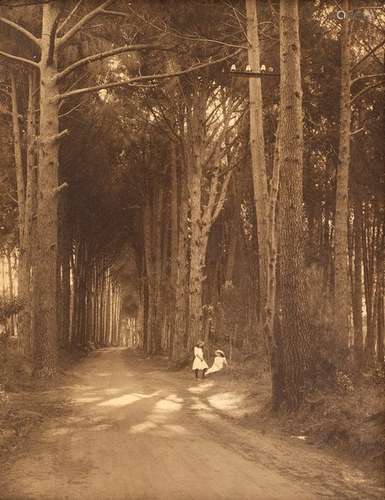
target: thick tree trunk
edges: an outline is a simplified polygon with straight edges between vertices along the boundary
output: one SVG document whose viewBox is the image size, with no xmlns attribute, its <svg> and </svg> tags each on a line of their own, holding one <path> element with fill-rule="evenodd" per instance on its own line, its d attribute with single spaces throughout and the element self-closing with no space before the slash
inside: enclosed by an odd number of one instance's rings
<svg viewBox="0 0 385 500">
<path fill-rule="evenodd" d="M 58 105 L 57 96 L 59 92 L 56 81 L 57 68 L 56 63 L 56 53 L 51 35 L 54 29 L 56 20 L 59 14 L 59 5 L 55 2 L 43 5 L 42 30 L 41 72 L 40 79 L 40 127 L 37 216 L 37 252 L 34 273 L 34 367 L 35 375 L 44 377 L 54 375 L 56 371 L 57 357 L 57 306 L 56 302 L 57 294 L 58 217 L 58 201 L 57 196 L 58 174 L 59 132 Z"/>
<path fill-rule="evenodd" d="M 278 250 L 277 209 L 278 195 L 280 179 L 279 140 L 279 127 L 276 136 L 276 142 L 273 163 L 273 171 L 269 196 L 268 215 L 267 254 L 268 258 L 267 277 L 267 291 L 265 313 L 264 333 L 269 352 L 271 372 L 272 394 L 272 406 L 274 410 L 278 410 L 283 397 L 284 377 L 283 355 L 282 348 L 282 336 L 280 325 L 279 317 L 276 312 L 277 294 L 277 272 Z"/>
<path fill-rule="evenodd" d="M 283 393 L 285 402 L 288 408 L 296 408 L 302 402 L 306 371 L 309 367 L 310 351 L 309 326 L 306 314 L 306 297 L 304 275 L 304 255 L 303 242 L 304 238 L 303 187 L 303 136 L 302 113 L 302 95 L 300 65 L 300 53 L 298 0 L 286 0 L 280 3 L 280 121 L 279 144 L 280 182 L 280 204 L 279 208 L 280 224 L 280 271 L 282 326 L 285 383 Z"/>
<path fill-rule="evenodd" d="M 339 148 L 337 174 L 336 201 L 335 234 L 335 326 L 339 341 L 339 346 L 343 354 L 348 348 L 349 336 L 350 292 L 347 257 L 348 241 L 348 196 L 350 152 L 351 107 L 350 100 L 351 70 L 350 23 L 348 15 L 342 22 L 341 47 L 341 80 L 340 103 L 340 123 Z M 349 13 L 349 0 L 344 0 L 342 8 Z"/>
<path fill-rule="evenodd" d="M 189 189 L 191 221 L 190 258 L 189 299 L 189 324 L 188 347 L 190 350 L 203 333 L 202 329 L 203 325 L 202 304 L 202 287 L 204 267 L 202 243 L 202 175 L 203 147 L 206 105 L 206 93 L 197 93 L 194 97 L 191 128 L 192 153 L 192 157 L 189 163 L 190 170 L 188 175 L 189 181 Z"/>
</svg>

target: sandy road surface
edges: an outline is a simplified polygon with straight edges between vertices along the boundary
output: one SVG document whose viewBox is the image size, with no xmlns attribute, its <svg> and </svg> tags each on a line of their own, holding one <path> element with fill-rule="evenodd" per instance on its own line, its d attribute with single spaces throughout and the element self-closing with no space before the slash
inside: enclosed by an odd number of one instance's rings
<svg viewBox="0 0 385 500">
<path fill-rule="evenodd" d="M 205 381 L 184 380 L 183 385 L 180 379 L 151 365 L 149 361 L 127 360 L 126 352 L 118 350 L 106 350 L 93 353 L 76 368 L 75 381 L 62 389 L 73 402 L 70 414 L 49 419 L 38 432 L 27 440 L 25 448 L 4 478 L 0 476 L 1 484 L 0 499 L 76 500 L 81 499 L 104 500 L 116 499 L 181 500 L 247 500 L 335 498 L 345 498 L 334 493 L 324 494 L 299 477 L 283 474 L 277 466 L 272 467 L 257 459 L 248 459 L 236 446 L 237 434 L 230 435 L 222 425 L 215 410 L 215 402 L 227 401 L 228 393 L 210 400 L 203 398 Z M 267 444 L 261 441 L 261 449 Z M 231 423 L 224 425 L 237 426 Z"/>
</svg>

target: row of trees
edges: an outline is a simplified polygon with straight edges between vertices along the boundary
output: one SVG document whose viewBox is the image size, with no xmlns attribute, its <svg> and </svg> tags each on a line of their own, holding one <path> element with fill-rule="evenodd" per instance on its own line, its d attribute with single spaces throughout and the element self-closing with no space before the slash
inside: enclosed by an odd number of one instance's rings
<svg viewBox="0 0 385 500">
<path fill-rule="evenodd" d="M 3 82 L 5 120 L 12 119 L 13 131 L 4 150 L 13 145 L 18 215 L 18 289 L 26 304 L 19 318 L 19 340 L 22 353 L 34 360 L 36 374 L 49 375 L 55 371 L 58 340 L 80 344 L 119 344 L 120 319 L 136 317 L 136 334 L 129 337 L 149 354 L 167 352 L 175 362 L 183 358 L 202 335 L 210 342 L 231 341 L 240 347 L 264 345 L 271 368 L 274 406 L 298 407 L 305 386 L 320 359 L 341 367 L 353 351 L 356 365 L 383 359 L 384 291 L 383 154 L 383 64 L 378 55 L 383 48 L 383 12 L 373 3 L 368 10 L 346 1 L 343 10 L 362 14 L 338 19 L 331 4 L 301 4 L 301 23 L 296 1 L 281 1 L 279 7 L 249 0 L 244 3 L 184 2 L 179 6 L 142 3 L 134 9 L 118 2 L 62 2 L 58 0 L 29 8 L 28 22 L 20 23 L 18 9 L 4 9 L 0 22 L 9 29 L 0 52 L 12 78 Z M 229 69 L 231 63 L 249 70 L 239 79 Z M 95 17 L 103 20 L 101 26 L 89 30 Z M 274 71 L 265 74 L 262 65 L 268 61 Z M 1 203 L 7 208 L 6 192 Z"/>
</svg>

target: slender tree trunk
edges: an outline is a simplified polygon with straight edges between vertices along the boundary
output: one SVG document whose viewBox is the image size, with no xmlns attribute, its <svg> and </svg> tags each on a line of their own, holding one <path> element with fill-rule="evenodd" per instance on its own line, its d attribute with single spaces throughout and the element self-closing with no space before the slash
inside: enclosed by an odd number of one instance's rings
<svg viewBox="0 0 385 500">
<path fill-rule="evenodd" d="M 14 299 L 14 287 L 13 276 L 12 255 L 11 250 L 7 247 L 5 256 L 6 256 L 8 276 L 9 290 L 9 297 L 12 303 L 13 303 Z M 15 322 L 13 314 L 10 319 L 11 333 L 12 336 L 16 335 L 15 334 Z"/>
<path fill-rule="evenodd" d="M 353 311 L 354 333 L 354 346 L 355 360 L 358 366 L 361 366 L 363 351 L 363 323 L 362 308 L 363 304 L 362 283 L 362 205 L 360 200 L 356 200 L 354 208 L 354 220 L 353 224 L 354 238 L 354 277 L 353 300 Z"/>
<path fill-rule="evenodd" d="M 23 309 L 19 314 L 18 343 L 20 352 L 26 357 L 28 356 L 29 333 L 30 325 L 28 320 L 29 314 L 30 291 L 28 285 L 28 262 L 25 231 L 26 203 L 25 186 L 23 162 L 22 157 L 21 134 L 19 119 L 19 112 L 15 74 L 11 72 L 11 89 L 12 111 L 13 135 L 15 164 L 18 207 L 19 239 L 19 247 L 20 251 L 18 273 L 18 295 L 23 301 Z"/>
<path fill-rule="evenodd" d="M 147 354 L 152 354 L 154 350 L 155 321 L 156 293 L 154 281 L 155 277 L 154 262 L 154 257 L 153 253 L 154 249 L 153 240 L 153 224 L 152 220 L 153 212 L 151 208 L 150 200 L 146 200 L 143 217 L 144 246 L 145 260 L 145 269 L 147 297 L 146 321 L 146 331 L 144 348 Z"/>
<path fill-rule="evenodd" d="M 249 85 L 250 107 L 250 142 L 252 165 L 252 172 L 257 223 L 258 255 L 259 265 L 258 264 L 259 286 L 260 321 L 263 320 L 267 294 L 267 268 L 268 264 L 267 249 L 267 242 L 268 222 L 267 218 L 268 196 L 268 191 L 265 158 L 265 149 L 263 127 L 263 114 L 261 78 L 249 78 Z M 251 71 L 256 72 L 260 71 L 260 58 L 258 25 L 257 4 L 257 0 L 246 0 L 247 26 L 247 33 L 249 42 L 248 55 L 248 59 Z"/>
<path fill-rule="evenodd" d="M 177 334 L 176 327 L 176 319 L 177 287 L 178 265 L 178 186 L 177 163 L 177 154 L 176 145 L 173 141 L 171 144 L 170 159 L 170 175 L 171 179 L 170 200 L 170 229 L 171 233 L 170 238 L 170 283 L 169 304 L 168 304 L 170 320 L 170 353 L 173 357 L 173 349 L 174 339 Z"/>
<path fill-rule="evenodd" d="M 159 187 L 154 202 L 154 209 L 152 217 L 152 222 L 153 226 L 152 230 L 153 240 L 153 247 L 152 251 L 154 276 L 153 275 L 154 286 L 153 284 L 154 294 L 154 321 L 153 325 L 154 333 L 152 351 L 154 354 L 161 353 L 162 329 L 162 315 L 163 301 L 161 285 L 162 281 L 162 240 L 165 236 L 167 229 L 163 223 L 163 205 L 164 191 L 162 187 Z"/>
<path fill-rule="evenodd" d="M 371 210 L 367 202 L 365 205 L 365 214 L 362 235 L 363 261 L 366 315 L 366 322 L 365 355 L 368 361 L 371 362 L 375 354 L 375 345 L 376 341 L 375 336 L 374 299 L 375 293 L 375 276 L 373 262 L 374 264 L 374 256 L 372 250 L 372 242 L 373 236 L 371 233 L 370 228 L 373 223 L 370 212 Z"/>
<path fill-rule="evenodd" d="M 24 252 L 24 228 L 25 206 L 25 184 L 21 142 L 21 133 L 19 121 L 20 120 L 19 113 L 15 74 L 12 71 L 11 76 L 11 87 L 12 109 L 13 135 L 16 177 L 17 193 L 18 209 L 19 229 L 19 235 L 20 245 Z"/>
<path fill-rule="evenodd" d="M 71 289 L 70 262 L 72 250 L 72 238 L 68 226 L 69 222 L 66 220 L 66 230 L 64 235 L 63 246 L 62 273 L 62 322 L 62 339 L 66 345 L 69 341 L 70 336 L 71 294 Z"/>
<path fill-rule="evenodd" d="M 309 367 L 310 351 L 309 326 L 306 314 L 306 297 L 304 275 L 303 220 L 304 222 L 303 203 L 303 135 L 302 112 L 302 95 L 300 65 L 300 50 L 298 4 L 298 0 L 286 0 L 280 3 L 280 122 L 279 141 L 280 185 L 280 255 L 281 289 L 282 329 L 285 379 L 284 400 L 288 408 L 297 408 L 302 401 L 306 374 Z"/>
<path fill-rule="evenodd" d="M 339 346 L 344 354 L 348 348 L 349 336 L 350 290 L 348 275 L 347 253 L 348 245 L 348 197 L 350 153 L 351 107 L 350 101 L 351 67 L 350 26 L 349 15 L 342 22 L 341 47 L 341 80 L 340 103 L 340 124 L 339 149 L 337 175 L 335 231 L 335 321 L 336 333 L 339 338 Z M 349 0 L 344 0 L 342 6 L 345 13 L 350 11 Z"/>
<path fill-rule="evenodd" d="M 377 300 L 376 304 L 377 312 L 377 360 L 380 364 L 384 365 L 384 358 L 385 316 L 384 300 L 385 284 L 385 270 L 384 265 L 385 243 L 385 225 L 383 221 L 378 227 L 377 250 L 376 254 L 377 266 L 377 274 L 378 278 L 377 287 Z"/>
<path fill-rule="evenodd" d="M 188 255 L 188 213 L 189 209 L 188 204 L 187 169 L 185 163 L 182 163 L 181 168 L 179 219 L 178 230 L 178 244 L 177 265 L 176 288 L 175 321 L 175 330 L 173 338 L 172 355 L 173 360 L 177 360 L 184 356 L 186 350 L 187 330 L 188 304 L 188 265 L 187 261 Z"/>
</svg>

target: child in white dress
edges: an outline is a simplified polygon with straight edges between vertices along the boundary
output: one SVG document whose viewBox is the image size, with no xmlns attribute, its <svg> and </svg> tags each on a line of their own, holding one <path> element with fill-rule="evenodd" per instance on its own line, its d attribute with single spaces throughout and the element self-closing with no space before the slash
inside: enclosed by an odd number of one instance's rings
<svg viewBox="0 0 385 500">
<path fill-rule="evenodd" d="M 215 358 L 212 366 L 206 371 L 205 375 L 212 373 L 218 372 L 224 369 L 228 365 L 224 352 L 220 350 L 216 350 L 215 353 Z"/>
<path fill-rule="evenodd" d="M 203 349 L 204 343 L 203 341 L 198 341 L 196 345 L 194 347 L 194 360 L 193 364 L 192 369 L 195 373 L 196 380 L 197 378 L 198 380 L 198 375 L 200 370 L 202 370 L 202 377 L 203 379 L 208 368 L 208 366 L 205 360 L 204 359 Z"/>
</svg>

